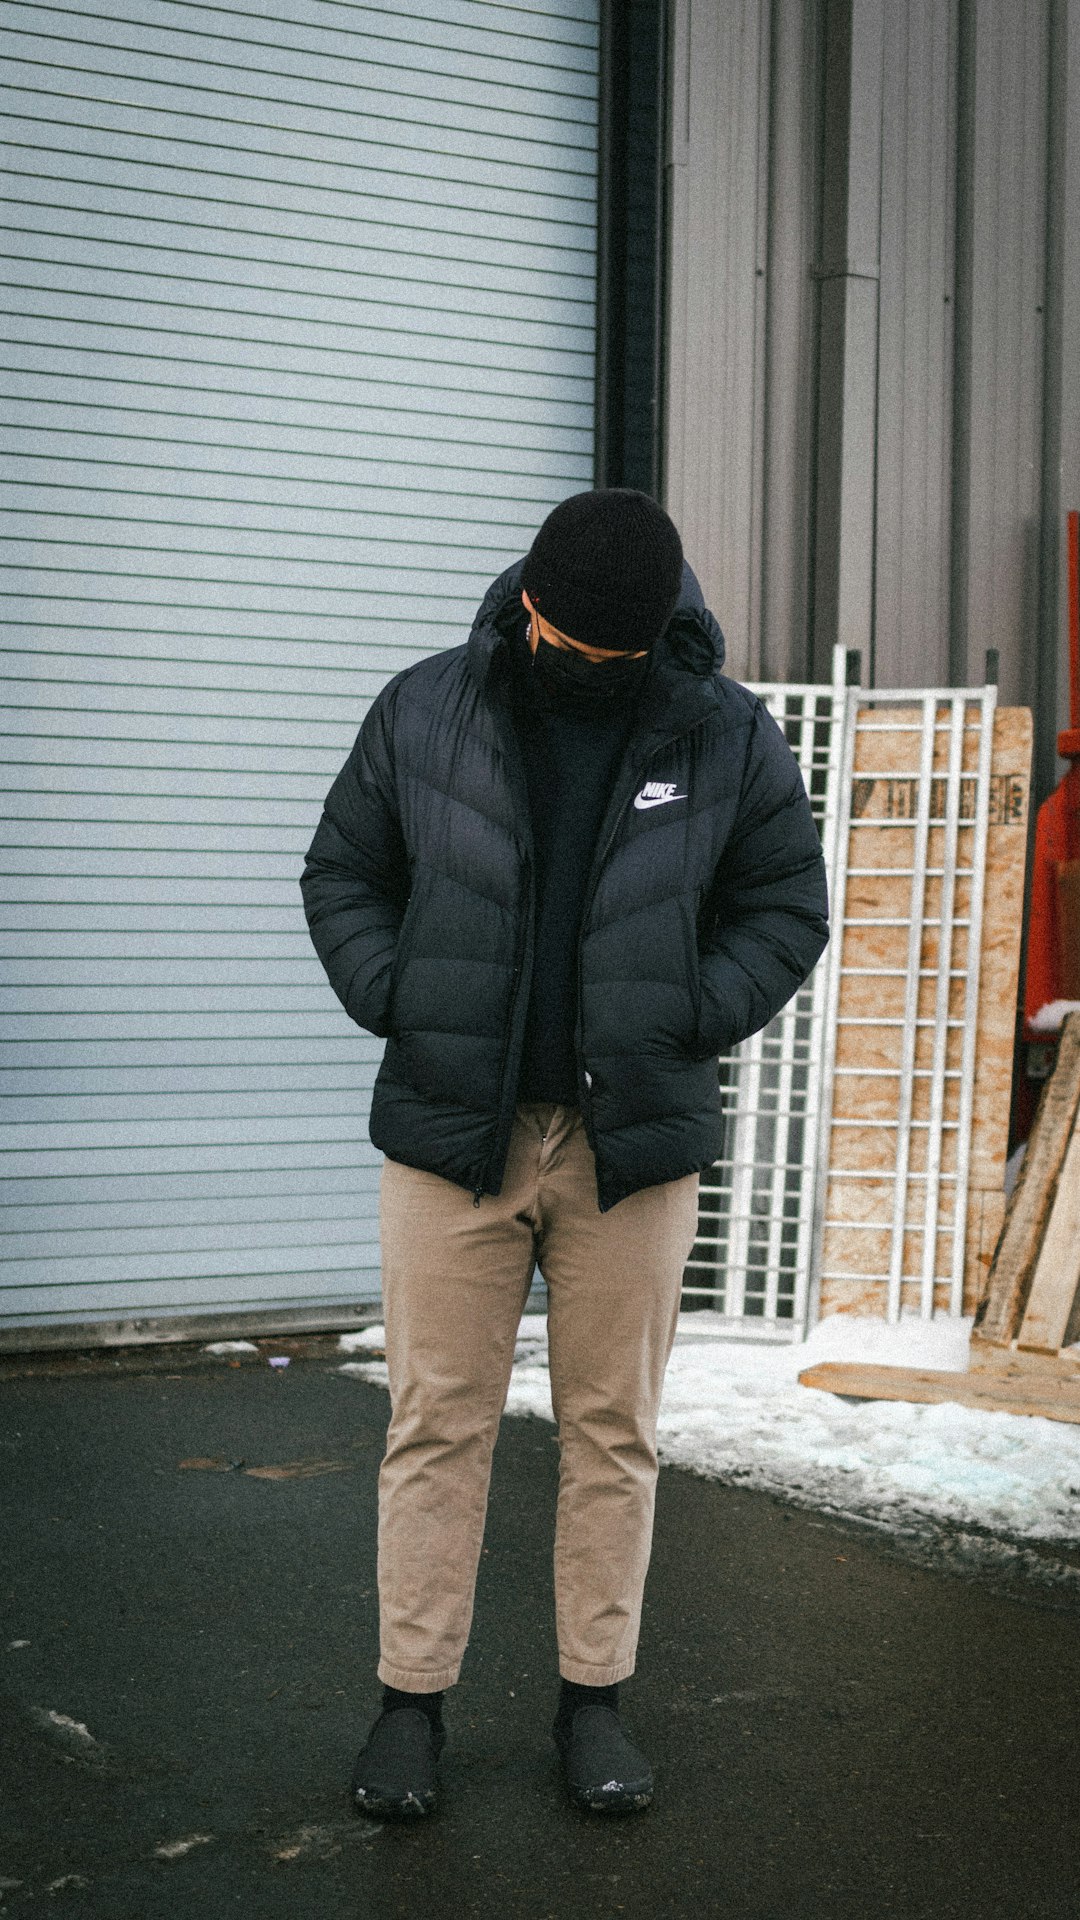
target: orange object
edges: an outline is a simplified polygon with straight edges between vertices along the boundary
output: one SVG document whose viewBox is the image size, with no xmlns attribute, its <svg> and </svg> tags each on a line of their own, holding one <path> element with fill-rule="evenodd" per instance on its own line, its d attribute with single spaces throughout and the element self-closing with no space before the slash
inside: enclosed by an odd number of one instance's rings
<svg viewBox="0 0 1080 1920">
<path fill-rule="evenodd" d="M 1071 764 L 1056 788 L 1039 809 L 1036 828 L 1026 972 L 1024 1038 L 1030 1045 L 1053 1043 L 1058 1027 L 1038 1022 L 1039 1013 L 1056 1002 L 1080 999 L 1080 512 L 1071 511 L 1067 520 L 1069 598 L 1070 726 L 1058 735 L 1058 753 Z"/>
</svg>

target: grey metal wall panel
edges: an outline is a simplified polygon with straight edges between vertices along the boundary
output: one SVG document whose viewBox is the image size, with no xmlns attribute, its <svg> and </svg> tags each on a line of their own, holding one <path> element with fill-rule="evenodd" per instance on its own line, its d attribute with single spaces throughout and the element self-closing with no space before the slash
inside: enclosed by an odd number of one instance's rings
<svg viewBox="0 0 1080 1920">
<path fill-rule="evenodd" d="M 1067 646 L 1064 638 L 1068 630 L 1068 571 L 1064 518 L 1069 509 L 1080 506 L 1080 0 L 1063 0 L 1051 12 L 1050 81 L 1047 181 L 1048 204 L 1046 370 L 1044 394 L 1042 587 L 1036 672 L 1036 749 L 1034 783 L 1039 800 L 1055 785 L 1063 769 L 1056 752 L 1057 734 L 1071 725 Z"/>
<path fill-rule="evenodd" d="M 1040 790 L 1057 776 L 1052 741 L 1063 716 L 1062 516 L 1077 488 L 1077 335 L 1080 198 L 1076 192 L 1078 0 L 773 0 L 752 23 L 745 9 L 674 0 L 669 205 L 668 497 L 730 640 L 733 671 L 827 675 L 835 642 L 862 650 L 864 677 L 881 685 L 978 682 L 990 647 L 1000 652 L 1002 698 L 1038 706 Z M 765 265 L 755 256 L 762 143 L 769 143 Z M 761 304 L 765 312 L 763 390 L 757 383 Z"/>
<path fill-rule="evenodd" d="M 869 656 L 873 630 L 874 494 L 878 337 L 884 11 L 882 0 L 825 0 L 824 90 L 817 442 L 815 452 L 814 654 L 817 675 L 824 679 L 836 643 Z"/>
<path fill-rule="evenodd" d="M 745 678 L 802 676 L 809 665 L 816 313 L 820 116 L 818 79 L 822 55 L 821 0 L 751 0 L 727 8 L 676 0 L 672 20 L 668 172 L 669 284 L 665 498 L 727 636 L 731 671 Z"/>
<path fill-rule="evenodd" d="M 879 282 L 874 614 L 872 682 L 885 687 L 946 683 L 949 675 L 953 313 L 956 146 L 956 68 L 957 6 L 950 0 L 937 0 L 933 6 L 885 8 L 882 95 L 880 273 Z"/>
<path fill-rule="evenodd" d="M 802 680 L 810 676 L 812 635 L 811 601 L 812 579 L 811 524 L 817 383 L 815 362 L 817 305 L 812 264 L 819 258 L 820 74 L 823 35 L 818 0 L 772 0 L 770 30 L 769 184 L 767 222 L 760 669 L 763 681 Z"/>
<path fill-rule="evenodd" d="M 757 671 L 760 655 L 760 472 L 764 377 L 764 263 L 768 133 L 768 0 L 735 0 L 723 7 L 682 2 L 674 7 L 669 164 L 670 251 L 665 502 L 681 531 L 684 547 L 724 628 L 732 671 L 746 677 Z"/>
<path fill-rule="evenodd" d="M 523 549 L 548 508 L 592 480 L 597 0 L 507 6 L 443 0 L 408 7 L 273 0 L 261 8 L 112 2 L 105 11 L 9 3 L 1 12 L 12 201 L 2 244 L 6 284 L 0 356 L 10 424 L 3 451 L 6 610 L 6 878 L 1 915 L 6 1245 L 0 1328 L 353 1302 L 378 1292 L 377 1172 L 365 1115 L 381 1047 L 349 1025 L 309 948 L 296 881 L 323 797 L 373 696 L 392 671 L 463 637 L 488 579 Z"/>
<path fill-rule="evenodd" d="M 963 257 L 957 279 L 965 374 L 958 412 L 956 479 L 958 506 L 954 560 L 954 676 L 981 675 L 986 647 L 1000 649 L 1002 699 L 1027 704 L 1035 694 L 1034 647 L 1039 611 L 1037 528 L 1042 510 L 1042 468 L 1049 11 L 1046 0 L 971 0 L 962 17 L 968 69 L 970 129 L 964 165 L 964 216 L 958 235 Z"/>
</svg>

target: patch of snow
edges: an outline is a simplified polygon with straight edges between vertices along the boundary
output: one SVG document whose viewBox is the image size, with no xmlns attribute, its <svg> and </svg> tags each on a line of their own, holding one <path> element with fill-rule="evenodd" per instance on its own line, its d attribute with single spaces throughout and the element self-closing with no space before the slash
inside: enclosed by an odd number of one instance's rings
<svg viewBox="0 0 1080 1920">
<path fill-rule="evenodd" d="M 68 1715 L 60 1713 L 55 1710 L 34 1709 L 35 1716 L 41 1724 L 57 1731 L 69 1744 L 85 1748 L 98 1748 L 98 1743 L 90 1733 L 85 1723 L 78 1722 Z"/>
<path fill-rule="evenodd" d="M 548 1326 L 546 1313 L 523 1314 L 519 1323 L 515 1345 L 514 1368 L 540 1365 L 546 1370 L 548 1362 Z"/>
<path fill-rule="evenodd" d="M 64 1751 L 66 1759 L 75 1764 L 98 1770 L 108 1764 L 105 1748 L 92 1735 L 85 1723 L 77 1721 L 70 1715 L 36 1706 L 30 1706 L 28 1713 L 40 1730 L 54 1743 Z"/>
<path fill-rule="evenodd" d="M 658 1441 L 661 1459 L 695 1471 L 898 1530 L 930 1520 L 1036 1540 L 1080 1541 L 1080 1427 L 1046 1418 L 946 1404 L 850 1400 L 797 1383 L 800 1371 L 826 1359 L 966 1372 L 972 1318 L 904 1316 L 896 1326 L 872 1316 L 833 1314 L 818 1322 L 805 1342 L 733 1339 L 721 1331 L 721 1316 L 697 1311 L 681 1315 L 661 1402 Z M 528 1315 L 521 1322 L 506 1411 L 553 1420 L 544 1315 Z M 385 1363 L 347 1363 L 339 1370 L 385 1386 Z M 371 1328 L 368 1345 L 378 1350 L 383 1329 Z"/>
<path fill-rule="evenodd" d="M 364 1362 L 346 1362 L 337 1367 L 338 1372 L 368 1381 L 369 1383 L 388 1387 L 389 1383 L 388 1369 L 384 1362 L 375 1360 Z"/>
<path fill-rule="evenodd" d="M 184 1838 L 169 1842 L 162 1843 L 154 1849 L 155 1856 L 165 1861 L 181 1857 L 197 1846 L 211 1842 L 214 1836 L 204 1833 L 196 1833 Z"/>
<path fill-rule="evenodd" d="M 219 1341 L 205 1344 L 202 1350 L 214 1354 L 223 1354 L 237 1352 L 258 1352 L 257 1347 L 255 1343 L 243 1339 Z"/>
<path fill-rule="evenodd" d="M 312 1824 L 300 1826 L 296 1835 L 271 1849 L 274 1858 L 284 1863 L 304 1856 L 324 1860 L 341 1853 L 341 1845 L 338 1829 Z"/>
<path fill-rule="evenodd" d="M 339 1351 L 348 1352 L 360 1352 L 375 1348 L 381 1356 L 384 1349 L 385 1330 L 382 1324 L 340 1334 L 338 1342 Z"/>
<path fill-rule="evenodd" d="M 1032 1031 L 1040 1033 L 1051 1034 L 1059 1032 L 1067 1016 L 1080 1011 L 1080 1000 L 1057 999 L 1044 1005 L 1026 1022 Z"/>
</svg>

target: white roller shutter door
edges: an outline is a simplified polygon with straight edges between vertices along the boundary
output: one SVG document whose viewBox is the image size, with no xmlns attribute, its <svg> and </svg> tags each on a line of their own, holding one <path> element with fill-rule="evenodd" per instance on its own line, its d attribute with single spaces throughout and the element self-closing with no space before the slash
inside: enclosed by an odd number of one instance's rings
<svg viewBox="0 0 1080 1920">
<path fill-rule="evenodd" d="M 326 983 L 303 924 L 297 877 L 323 800 L 376 690 L 403 664 L 463 639 L 487 581 L 523 549 L 551 504 L 592 482 L 597 0 L 508 5 L 448 0 L 405 6 L 276 0 L 257 8 L 108 0 L 104 9 L 8 4 L 2 13 L 7 185 L 3 314 L 6 741 L 3 954 L 6 1242 L 0 1329 L 107 1327 L 157 1318 L 331 1313 L 378 1295 L 377 1158 L 365 1126 L 380 1046 L 351 1025 Z"/>
</svg>

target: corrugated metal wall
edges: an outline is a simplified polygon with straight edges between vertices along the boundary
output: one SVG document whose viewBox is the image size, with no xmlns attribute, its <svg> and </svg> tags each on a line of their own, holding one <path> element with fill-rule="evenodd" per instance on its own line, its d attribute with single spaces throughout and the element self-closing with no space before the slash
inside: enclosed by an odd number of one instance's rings
<svg viewBox="0 0 1080 1920">
<path fill-rule="evenodd" d="M 672 0 L 667 499 L 729 640 L 732 671 L 744 677 L 827 676 L 834 642 L 862 649 L 865 677 L 883 686 L 980 680 L 988 647 L 1000 650 L 1002 698 L 1036 705 L 1044 788 L 1052 774 L 1064 641 L 1059 519 L 1080 497 L 1080 181 L 1078 171 L 1080 4 L 1074 0 L 743 0 L 720 9 L 701 0 Z"/>
<path fill-rule="evenodd" d="M 764 268 L 766 243 L 768 126 L 768 9 L 762 0 L 731 0 L 730 6 L 676 4 L 672 12 L 670 165 L 667 437 L 665 465 L 665 503 L 680 529 L 685 549 L 737 649 L 738 669 L 747 677 L 760 678 L 761 456 L 764 421 Z"/>
<path fill-rule="evenodd" d="M 954 661 L 958 676 L 981 671 L 986 647 L 1001 649 L 1003 699 L 1033 702 L 1040 604 L 1039 522 L 1043 511 L 1044 365 L 1046 325 L 1046 244 L 1057 184 L 1048 173 L 1050 10 L 1047 0 L 982 0 L 962 12 L 964 74 L 958 293 L 961 329 L 956 455 L 958 487 Z M 1057 210 L 1080 222 L 1080 207 Z"/>
<path fill-rule="evenodd" d="M 592 483 L 597 27 L 595 0 L 505 5 L 436 0 L 408 7 L 274 0 L 262 8 L 114 1 L 103 10 L 13 4 L 3 7 L 8 181 L 4 333 L 8 715 L 4 954 L 7 1250 L 0 1319 L 8 1329 L 260 1309 L 319 1310 L 377 1292 L 376 1157 L 366 1138 L 367 1099 L 381 1049 L 347 1022 L 310 948 L 296 883 L 324 795 L 377 688 L 404 663 L 463 638 L 480 595 L 557 499 Z"/>
<path fill-rule="evenodd" d="M 923 684 L 948 682 L 953 388 L 952 367 L 955 261 L 957 20 L 954 5 L 886 7 L 883 13 L 880 254 L 877 388 L 873 678 L 881 686 L 912 684 L 911 660 L 920 660 Z M 984 660 L 971 663 L 976 682 L 982 677 Z"/>
</svg>

